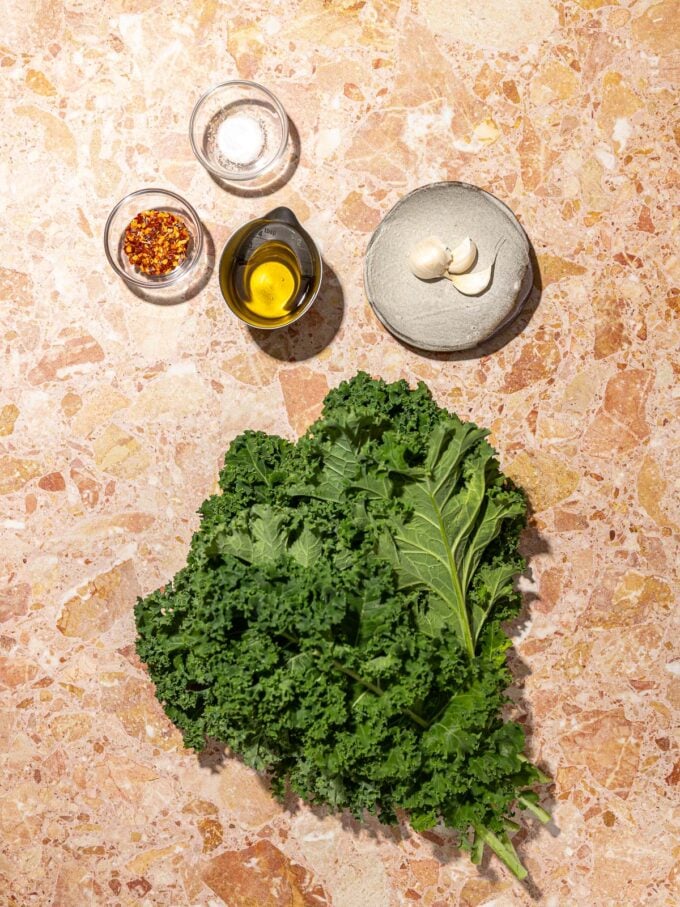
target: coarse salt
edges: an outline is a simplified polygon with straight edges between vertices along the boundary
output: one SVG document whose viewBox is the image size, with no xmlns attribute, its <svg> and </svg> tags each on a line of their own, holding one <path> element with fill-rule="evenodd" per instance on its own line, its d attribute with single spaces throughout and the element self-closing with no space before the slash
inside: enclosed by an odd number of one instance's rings
<svg viewBox="0 0 680 907">
<path fill-rule="evenodd" d="M 260 123 L 253 117 L 246 114 L 235 114 L 226 118 L 218 127 L 216 140 L 219 151 L 226 159 L 234 163 L 243 165 L 252 163 L 260 156 L 265 144 L 265 133 Z"/>
</svg>

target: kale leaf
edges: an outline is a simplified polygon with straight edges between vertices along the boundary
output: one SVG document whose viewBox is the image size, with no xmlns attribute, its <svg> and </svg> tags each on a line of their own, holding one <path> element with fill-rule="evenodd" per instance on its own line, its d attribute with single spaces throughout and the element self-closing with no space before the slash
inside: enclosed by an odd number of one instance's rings
<svg viewBox="0 0 680 907">
<path fill-rule="evenodd" d="M 516 546 L 527 515 L 523 494 L 502 475 L 484 431 L 437 406 L 424 383 L 412 391 L 404 381 L 388 384 L 361 374 L 328 393 L 322 416 L 296 444 L 263 433 L 246 432 L 231 442 L 220 477 L 220 492 L 203 503 L 201 526 L 193 537 L 187 563 L 170 584 L 137 602 L 138 654 L 146 662 L 166 712 L 182 731 L 186 745 L 201 749 L 207 736 L 224 741 L 253 768 L 268 772 L 275 794 L 282 798 L 288 788 L 306 800 L 361 815 L 365 810 L 392 824 L 402 808 L 417 831 L 442 821 L 457 832 L 476 862 L 487 843 L 520 879 L 526 874 L 507 833 L 517 827 L 509 817 L 515 805 L 549 821 L 530 785 L 549 780 L 525 757 L 522 726 L 500 718 L 510 678 L 505 662 L 509 642 L 499 623 L 517 613 L 521 601 L 512 580 L 525 566 Z"/>
</svg>

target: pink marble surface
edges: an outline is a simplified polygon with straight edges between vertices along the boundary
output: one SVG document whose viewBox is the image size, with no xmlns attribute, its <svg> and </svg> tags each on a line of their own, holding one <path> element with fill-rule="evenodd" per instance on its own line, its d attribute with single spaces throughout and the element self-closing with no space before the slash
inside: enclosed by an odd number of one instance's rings
<svg viewBox="0 0 680 907">
<path fill-rule="evenodd" d="M 4 228 L 0 237 L 0 533 L 0 905 L 164 905 L 391 907 L 398 905 L 674 905 L 680 902 L 677 720 L 680 695 L 676 584 L 678 421 L 676 404 L 680 267 L 672 232 L 678 197 L 677 99 L 679 11 L 677 0 L 460 0 L 283 0 L 270 2 L 118 0 L 9 0 L 2 5 L 0 183 Z M 557 779 L 549 794 L 560 836 L 535 828 L 516 837 L 533 882 L 522 886 L 494 862 L 477 871 L 442 835 L 373 837 L 372 827 L 344 826 L 339 818 L 283 812 L 254 774 L 236 764 L 201 765 L 166 719 L 134 651 L 133 600 L 168 579 L 184 561 L 197 507 L 214 486 L 224 447 L 245 426 L 294 437 L 310 423 L 327 389 L 360 368 L 389 379 L 427 380 L 440 402 L 492 428 L 504 468 L 528 489 L 536 512 L 526 548 L 535 552 L 527 623 L 515 629 L 516 713 L 531 730 L 530 751 Z M 520 322 L 479 358 L 420 356 L 397 343 L 370 314 L 362 290 L 362 257 L 370 231 L 400 196 L 424 182 L 447 178 L 467 180 L 494 192 L 515 210 L 535 244 L 543 279 Z M 290 332 L 258 342 L 226 311 L 214 279 L 188 303 L 159 308 L 129 293 L 105 263 L 101 237 L 108 210 L 126 192 L 149 184 L 173 188 L 195 204 L 218 249 L 236 225 L 281 203 L 291 206 L 320 243 L 332 272 L 321 305 Z M 241 198 L 219 190 L 193 158 L 186 134 L 192 104 L 205 87 L 236 75 L 261 81 L 277 91 L 301 135 L 301 162 L 287 185 L 269 198 Z"/>
</svg>

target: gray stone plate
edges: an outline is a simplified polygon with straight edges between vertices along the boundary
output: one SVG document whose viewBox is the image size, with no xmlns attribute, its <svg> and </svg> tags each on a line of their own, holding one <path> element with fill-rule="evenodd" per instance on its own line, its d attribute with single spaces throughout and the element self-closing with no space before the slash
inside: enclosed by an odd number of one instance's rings
<svg viewBox="0 0 680 907">
<path fill-rule="evenodd" d="M 388 212 L 371 237 L 365 258 L 364 279 L 368 300 L 380 321 L 398 338 L 411 346 L 430 351 L 457 351 L 473 348 L 489 338 L 516 315 L 531 290 L 533 277 L 527 236 L 511 210 L 494 196 L 475 186 L 461 182 L 451 181 L 430 184 L 419 188 L 404 197 Z M 408 264 L 409 251 L 418 241 L 434 234 L 451 248 L 468 235 L 478 246 L 478 259 L 472 270 L 479 270 L 489 266 L 498 248 L 491 286 L 479 296 L 462 295 L 449 280 L 422 281 L 413 275 Z"/>
</svg>

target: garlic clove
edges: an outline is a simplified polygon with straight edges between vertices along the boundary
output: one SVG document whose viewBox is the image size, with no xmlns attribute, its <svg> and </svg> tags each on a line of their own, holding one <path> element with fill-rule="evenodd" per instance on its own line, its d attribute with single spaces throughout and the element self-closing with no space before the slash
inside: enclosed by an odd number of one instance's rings
<svg viewBox="0 0 680 907">
<path fill-rule="evenodd" d="M 410 268 L 416 277 L 423 280 L 432 280 L 444 276 L 451 260 L 451 253 L 440 239 L 432 236 L 420 241 L 412 248 L 408 258 Z"/>
<path fill-rule="evenodd" d="M 477 257 L 477 246 L 468 236 L 452 250 L 451 260 L 448 266 L 448 272 L 454 274 L 461 274 L 472 268 Z"/>
<path fill-rule="evenodd" d="M 493 262 L 488 268 L 478 271 L 465 274 L 455 274 L 447 273 L 447 277 L 453 284 L 455 288 L 464 295 L 473 296 L 478 295 L 485 291 L 491 283 L 494 265 Z"/>
</svg>

